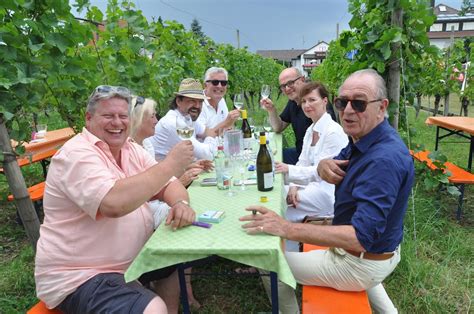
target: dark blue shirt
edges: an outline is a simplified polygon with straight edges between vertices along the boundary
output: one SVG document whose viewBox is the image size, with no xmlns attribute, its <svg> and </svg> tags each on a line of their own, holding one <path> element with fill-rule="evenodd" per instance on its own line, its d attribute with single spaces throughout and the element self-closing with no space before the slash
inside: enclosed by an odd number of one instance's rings
<svg viewBox="0 0 474 314">
<path fill-rule="evenodd" d="M 349 159 L 349 164 L 346 169 L 346 177 L 336 186 L 335 197 L 335 216 L 333 220 L 333 225 L 352 225 L 355 229 L 357 238 L 367 252 L 376 253 L 393 252 L 402 240 L 403 234 L 403 221 L 407 206 L 409 196 L 414 178 L 414 170 L 413 161 L 405 145 L 397 133 L 385 120 L 354 144 L 351 138 L 348 146 L 343 149 L 335 159 L 344 160 Z"/>
<path fill-rule="evenodd" d="M 295 141 L 298 157 L 301 153 L 303 144 L 303 140 L 307 129 L 312 123 L 312 120 L 305 115 L 301 107 L 295 101 L 289 100 L 286 106 L 283 111 L 280 115 L 280 117 L 283 121 L 287 123 L 291 123 L 293 130 L 294 130 L 296 142 Z"/>
</svg>

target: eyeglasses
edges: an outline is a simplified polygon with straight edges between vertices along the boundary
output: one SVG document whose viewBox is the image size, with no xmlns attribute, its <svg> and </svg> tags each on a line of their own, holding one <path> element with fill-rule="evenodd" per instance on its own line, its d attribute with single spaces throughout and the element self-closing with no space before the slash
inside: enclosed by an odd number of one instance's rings
<svg viewBox="0 0 474 314">
<path fill-rule="evenodd" d="M 97 86 L 95 90 L 95 94 L 107 94 L 114 93 L 125 94 L 130 95 L 130 92 L 128 88 L 120 86 L 100 85 L 98 86 Z"/>
<path fill-rule="evenodd" d="M 137 96 L 136 99 L 136 100 L 135 104 L 133 108 L 135 109 L 138 106 L 144 104 L 145 100 L 145 98 L 141 96 Z"/>
<path fill-rule="evenodd" d="M 351 104 L 351 105 L 354 110 L 355 111 L 361 113 L 365 111 L 367 107 L 368 104 L 371 103 L 377 102 L 382 100 L 384 99 L 377 99 L 369 101 L 361 100 L 354 99 L 354 100 L 343 98 L 336 98 L 334 102 L 335 108 L 339 111 L 344 111 L 350 100 Z"/>
<path fill-rule="evenodd" d="M 210 83 L 209 82 L 214 86 L 218 86 L 219 84 L 220 83 L 223 87 L 227 85 L 228 84 L 228 80 L 206 80 L 206 83 Z"/>
<path fill-rule="evenodd" d="M 279 85 L 280 90 L 284 91 L 285 89 L 285 88 L 289 87 L 287 88 L 292 88 L 297 80 L 301 78 L 301 76 L 298 77 L 293 80 L 291 80 L 283 84 Z"/>
</svg>

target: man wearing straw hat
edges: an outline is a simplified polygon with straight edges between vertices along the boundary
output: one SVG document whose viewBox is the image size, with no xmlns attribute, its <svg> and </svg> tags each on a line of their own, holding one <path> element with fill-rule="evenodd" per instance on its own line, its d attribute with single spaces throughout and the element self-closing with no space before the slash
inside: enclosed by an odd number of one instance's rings
<svg viewBox="0 0 474 314">
<path fill-rule="evenodd" d="M 173 147 L 181 141 L 177 133 L 176 120 L 189 115 L 193 121 L 194 133 L 190 139 L 193 144 L 194 150 L 194 156 L 198 159 L 203 159 L 212 160 L 217 148 L 217 142 L 215 138 L 218 134 L 219 128 L 227 128 L 231 126 L 233 121 L 229 119 L 222 122 L 214 128 L 208 128 L 197 120 L 202 109 L 202 104 L 206 97 L 203 91 L 202 85 L 198 80 L 191 78 L 187 78 L 181 81 L 178 92 L 175 92 L 175 96 L 170 103 L 170 109 L 167 113 L 158 123 L 155 128 L 155 135 L 149 139 L 153 145 L 155 152 L 155 156 L 157 160 L 164 159 L 172 147 Z M 203 139 L 203 142 L 198 141 L 197 138 Z"/>
</svg>

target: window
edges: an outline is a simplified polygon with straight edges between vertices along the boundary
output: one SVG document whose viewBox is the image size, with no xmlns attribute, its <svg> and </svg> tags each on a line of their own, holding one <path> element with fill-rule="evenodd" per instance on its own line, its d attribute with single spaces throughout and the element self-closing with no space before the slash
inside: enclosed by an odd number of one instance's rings
<svg viewBox="0 0 474 314">
<path fill-rule="evenodd" d="M 440 12 L 446 12 L 447 10 L 446 11 L 446 6 L 442 5 L 440 5 L 439 8 Z"/>
<path fill-rule="evenodd" d="M 454 31 L 458 31 L 459 29 L 459 23 L 446 23 L 446 31 L 450 32 L 452 27 L 454 27 Z"/>
<path fill-rule="evenodd" d="M 463 30 L 474 30 L 474 22 L 464 22 L 463 25 Z"/>
<path fill-rule="evenodd" d="M 430 31 L 436 32 L 437 31 L 442 31 L 442 26 L 444 26 L 440 23 L 436 23 L 434 24 L 430 27 Z"/>
</svg>

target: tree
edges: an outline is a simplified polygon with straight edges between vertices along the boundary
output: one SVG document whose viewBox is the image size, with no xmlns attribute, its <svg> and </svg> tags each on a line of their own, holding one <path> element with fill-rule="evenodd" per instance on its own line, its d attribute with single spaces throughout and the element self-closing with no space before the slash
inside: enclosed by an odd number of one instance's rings
<svg viewBox="0 0 474 314">
<path fill-rule="evenodd" d="M 471 1 L 469 0 L 463 0 L 462 2 L 461 9 L 459 13 L 459 16 L 464 16 L 469 12 L 471 5 Z"/>
<path fill-rule="evenodd" d="M 191 30 L 192 32 L 199 41 L 201 45 L 201 46 L 205 46 L 207 42 L 207 37 L 202 30 L 202 28 L 199 22 L 196 18 L 193 18 L 191 25 Z"/>
<path fill-rule="evenodd" d="M 398 85 L 400 87 L 397 63 L 401 61 L 401 65 L 408 65 L 417 62 L 421 54 L 429 48 L 429 42 L 426 31 L 435 20 L 433 13 L 426 0 L 405 0 L 401 1 L 385 0 L 349 0 L 349 10 L 353 16 L 349 23 L 352 32 L 343 32 L 338 40 L 342 49 L 339 60 L 333 60 L 336 64 L 329 65 L 326 59 L 320 67 L 334 68 L 338 73 L 345 77 L 356 70 L 366 68 L 372 68 L 378 71 L 393 88 L 389 93 L 389 111 L 392 126 L 397 130 L 399 126 L 399 121 L 405 121 L 399 118 L 400 110 Z M 358 51 L 354 59 L 348 66 L 344 54 L 351 51 Z M 409 81 L 419 73 L 410 73 L 405 72 L 401 79 Z M 323 69 L 317 69 L 318 74 L 331 72 Z M 395 74 L 389 78 L 389 68 Z M 335 90 L 339 86 L 330 86 L 330 90 Z M 346 69 L 347 73 L 341 73 Z"/>
</svg>

